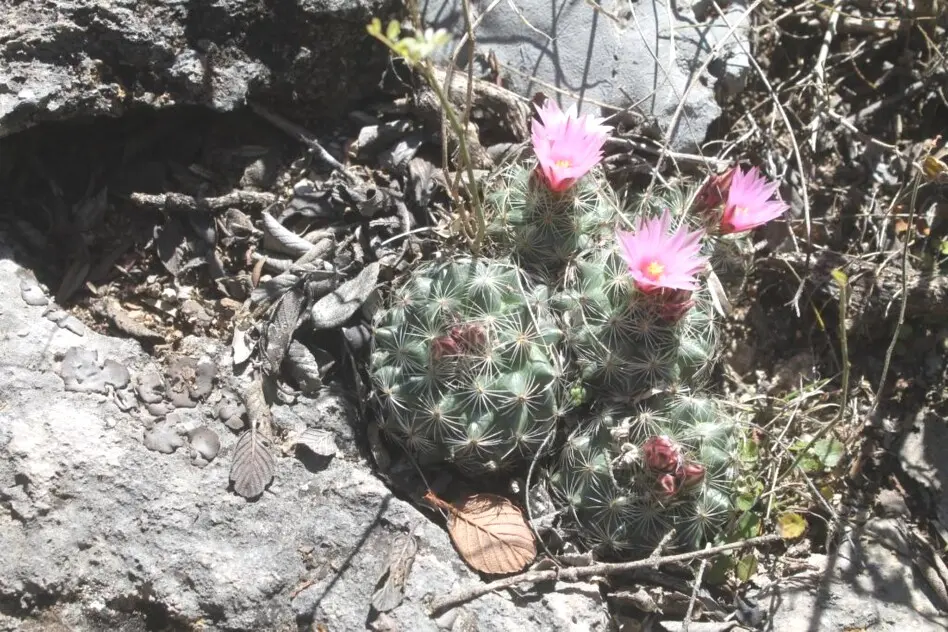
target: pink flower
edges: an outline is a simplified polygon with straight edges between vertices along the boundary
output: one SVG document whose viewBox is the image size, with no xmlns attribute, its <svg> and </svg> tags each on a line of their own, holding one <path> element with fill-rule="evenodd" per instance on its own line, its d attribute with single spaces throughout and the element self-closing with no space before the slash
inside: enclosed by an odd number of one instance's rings
<svg viewBox="0 0 948 632">
<path fill-rule="evenodd" d="M 658 472 L 675 472 L 681 467 L 682 463 L 680 448 L 668 436 L 653 436 L 646 440 L 643 446 L 644 460 L 647 467 L 652 470 Z"/>
<path fill-rule="evenodd" d="M 678 485 L 676 479 L 670 474 L 667 473 L 660 476 L 656 481 L 656 485 L 655 492 L 661 497 L 668 498 L 676 494 L 678 490 Z"/>
<path fill-rule="evenodd" d="M 676 473 L 679 480 L 681 489 L 689 489 L 701 483 L 705 475 L 705 468 L 700 464 L 692 462 L 684 463 L 682 468 Z"/>
<path fill-rule="evenodd" d="M 708 259 L 699 255 L 701 246 L 700 241 L 704 231 L 688 232 L 685 226 L 680 227 L 670 234 L 671 216 L 667 208 L 662 217 L 657 219 L 641 219 L 633 232 L 617 232 L 617 238 L 623 249 L 630 273 L 637 288 L 648 293 L 660 291 L 665 288 L 692 291 L 697 289 L 695 275 L 706 266 Z"/>
<path fill-rule="evenodd" d="M 763 224 L 783 214 L 790 207 L 780 199 L 772 199 L 779 189 L 779 183 L 770 183 L 763 177 L 755 166 L 745 173 L 739 168 L 735 169 L 729 188 L 721 223 L 721 231 L 725 234 L 747 231 Z"/>
<path fill-rule="evenodd" d="M 548 99 L 543 105 L 537 107 L 538 116 L 532 122 L 532 143 L 539 165 L 539 171 L 552 191 L 559 192 L 566 190 L 595 166 L 602 158 L 602 147 L 611 132 L 612 127 L 601 125 L 605 119 L 587 115 L 578 116 L 576 106 L 572 106 L 564 113 L 552 99 Z"/>
</svg>

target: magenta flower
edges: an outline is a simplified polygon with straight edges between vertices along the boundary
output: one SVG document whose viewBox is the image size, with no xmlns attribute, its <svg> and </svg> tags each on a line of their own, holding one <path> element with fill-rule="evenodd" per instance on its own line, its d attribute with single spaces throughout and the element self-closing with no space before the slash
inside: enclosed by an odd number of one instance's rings
<svg viewBox="0 0 948 632">
<path fill-rule="evenodd" d="M 681 467 L 682 457 L 680 447 L 667 436 L 652 436 L 643 443 L 644 462 L 649 469 L 659 472 L 674 472 Z"/>
<path fill-rule="evenodd" d="M 575 104 L 564 113 L 552 99 L 548 99 L 545 103 L 537 108 L 538 116 L 532 122 L 532 143 L 539 165 L 538 169 L 551 190 L 557 192 L 564 191 L 593 168 L 602 158 L 602 147 L 611 132 L 612 127 L 601 125 L 605 119 L 587 115 L 578 116 Z"/>
<path fill-rule="evenodd" d="M 755 167 L 744 173 L 739 167 L 735 169 L 730 184 L 721 223 L 721 232 L 725 234 L 747 231 L 763 224 L 783 214 L 790 207 L 780 199 L 772 199 L 779 189 L 779 183 L 770 183 Z"/>
<path fill-rule="evenodd" d="M 685 226 L 681 226 L 674 233 L 670 232 L 671 216 L 667 208 L 660 219 L 641 219 L 633 232 L 617 232 L 617 239 L 622 247 L 629 271 L 637 288 L 646 293 L 659 292 L 666 289 L 692 291 L 697 289 L 695 275 L 706 266 L 708 258 L 700 255 L 702 231 L 689 232 Z"/>
</svg>

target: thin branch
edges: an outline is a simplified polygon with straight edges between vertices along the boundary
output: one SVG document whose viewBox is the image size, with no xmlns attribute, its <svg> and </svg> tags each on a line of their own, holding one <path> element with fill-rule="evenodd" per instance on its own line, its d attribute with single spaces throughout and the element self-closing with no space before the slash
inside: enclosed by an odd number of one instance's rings
<svg viewBox="0 0 948 632">
<path fill-rule="evenodd" d="M 437 615 L 449 609 L 495 591 L 511 587 L 523 583 L 536 583 L 554 580 L 572 582 L 591 576 L 621 573 L 636 569 L 651 567 L 657 568 L 667 564 L 683 562 L 710 557 L 720 553 L 747 547 L 773 543 L 782 540 L 778 534 L 770 534 L 753 538 L 740 542 L 726 544 L 702 550 L 667 556 L 655 559 L 651 558 L 629 562 L 615 563 L 598 563 L 587 566 L 527 572 L 479 585 L 433 600 L 429 608 L 432 615 Z"/>
<path fill-rule="evenodd" d="M 222 196 L 204 198 L 173 192 L 158 194 L 130 193 L 129 199 L 134 206 L 150 210 L 174 212 L 203 213 L 213 213 L 236 207 L 251 211 L 263 210 L 277 201 L 277 196 L 271 193 L 237 190 Z"/>
<path fill-rule="evenodd" d="M 682 632 L 688 632 L 692 618 L 695 604 L 702 584 L 703 578 L 708 562 L 708 558 L 706 557 L 701 560 L 700 566 L 695 578 L 692 592 L 684 618 L 682 622 Z M 710 544 L 707 544 L 706 549 L 710 547 Z"/>
</svg>

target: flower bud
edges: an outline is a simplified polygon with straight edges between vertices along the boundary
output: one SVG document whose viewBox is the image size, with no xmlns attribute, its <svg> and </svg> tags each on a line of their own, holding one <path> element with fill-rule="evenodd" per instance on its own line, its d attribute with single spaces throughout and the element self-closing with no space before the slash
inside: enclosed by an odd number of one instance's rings
<svg viewBox="0 0 948 632">
<path fill-rule="evenodd" d="M 662 472 L 674 472 L 680 467 L 681 459 L 681 454 L 680 449 L 668 436 L 654 436 L 647 439 L 643 446 L 644 460 L 647 467 L 653 471 Z"/>
<path fill-rule="evenodd" d="M 718 212 L 728 196 L 732 180 L 735 173 L 736 167 L 731 167 L 722 174 L 714 175 L 707 181 L 704 184 L 695 197 L 694 206 L 694 211 L 700 215 L 707 215 Z"/>
<path fill-rule="evenodd" d="M 655 493 L 661 497 L 667 498 L 673 496 L 678 490 L 678 484 L 673 475 L 667 473 L 661 475 L 656 481 Z"/>
<path fill-rule="evenodd" d="M 688 489 L 700 484 L 703 480 L 705 475 L 705 468 L 700 463 L 688 462 L 678 471 L 678 477 L 681 489 Z"/>
</svg>

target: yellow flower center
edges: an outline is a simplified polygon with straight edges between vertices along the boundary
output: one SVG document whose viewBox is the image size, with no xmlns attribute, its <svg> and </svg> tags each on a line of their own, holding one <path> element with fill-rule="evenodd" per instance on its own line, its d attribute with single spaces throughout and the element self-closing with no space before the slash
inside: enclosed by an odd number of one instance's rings
<svg viewBox="0 0 948 632">
<path fill-rule="evenodd" d="M 737 206 L 739 207 L 735 207 L 735 209 L 734 213 L 737 215 L 742 215 L 747 214 L 749 208 L 741 206 Z"/>
<path fill-rule="evenodd" d="M 571 162 L 570 160 L 562 159 L 563 160 L 558 160 L 554 163 L 556 167 L 561 168 L 567 168 L 571 167 Z"/>
<path fill-rule="evenodd" d="M 665 267 L 664 265 L 657 261 L 653 261 L 647 265 L 645 269 L 645 273 L 650 279 L 654 281 L 658 281 L 664 273 Z"/>
</svg>

